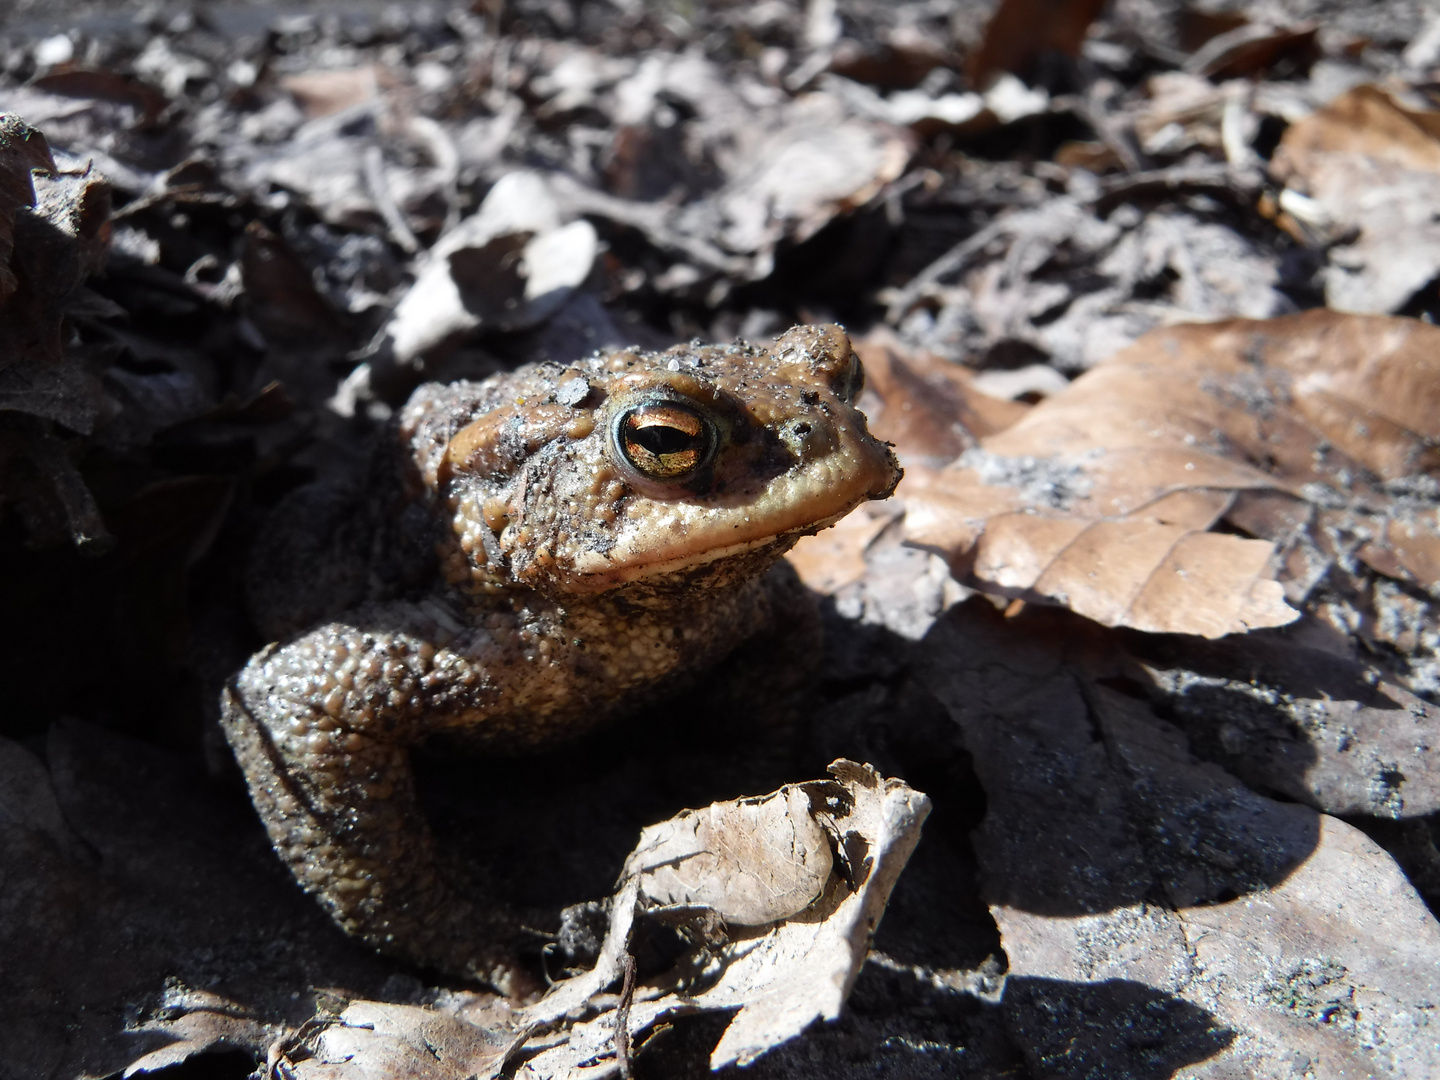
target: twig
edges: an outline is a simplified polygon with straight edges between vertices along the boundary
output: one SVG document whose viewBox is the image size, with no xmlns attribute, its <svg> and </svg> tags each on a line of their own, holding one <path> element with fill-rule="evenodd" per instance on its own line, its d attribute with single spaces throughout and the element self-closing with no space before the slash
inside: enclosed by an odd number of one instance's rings
<svg viewBox="0 0 1440 1080">
<path fill-rule="evenodd" d="M 394 200 L 385 177 L 381 150 L 377 145 L 371 145 L 366 149 L 363 160 L 365 177 L 370 194 L 389 229 L 393 240 L 408 254 L 413 255 L 421 250 L 420 242 L 405 220 Z"/>
<path fill-rule="evenodd" d="M 445 222 L 442 232 L 447 232 L 455 227 L 460 217 L 457 194 L 457 188 L 460 170 L 459 152 L 453 140 L 444 127 L 429 117 L 417 115 L 410 117 L 408 121 L 410 133 L 424 144 L 442 180 L 447 210 Z"/>
<path fill-rule="evenodd" d="M 956 245 L 921 271 L 902 289 L 898 291 L 887 310 L 886 321 L 893 325 L 897 324 L 926 291 L 931 286 L 941 279 L 963 268 L 965 264 L 1004 232 L 1007 227 L 1007 219 L 1001 218 L 992 222 Z"/>
<path fill-rule="evenodd" d="M 1104 214 L 1122 203 L 1151 199 L 1161 199 L 1193 194 L 1205 194 L 1226 199 L 1245 210 L 1253 210 L 1254 200 L 1262 188 L 1263 178 L 1257 171 L 1235 168 L 1228 165 L 1191 166 L 1182 164 L 1163 169 L 1126 175 L 1103 185 L 1101 193 L 1092 203 L 1097 213 Z"/>
<path fill-rule="evenodd" d="M 622 958 L 624 974 L 620 999 L 616 1012 L 614 1040 L 616 1057 L 620 1072 L 621 1080 L 631 1080 L 630 1055 L 631 1048 L 628 1028 L 631 1006 L 633 1002 L 637 967 L 635 958 L 627 952 Z"/>
</svg>

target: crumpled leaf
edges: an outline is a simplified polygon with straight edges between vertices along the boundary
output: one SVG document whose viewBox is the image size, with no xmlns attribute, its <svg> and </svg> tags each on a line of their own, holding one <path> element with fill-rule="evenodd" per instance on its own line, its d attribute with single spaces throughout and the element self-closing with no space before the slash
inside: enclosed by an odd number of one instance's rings
<svg viewBox="0 0 1440 1080">
<path fill-rule="evenodd" d="M 274 1029 L 261 1022 L 243 1006 L 219 994 L 171 983 L 166 987 L 158 1017 L 138 1026 L 134 1034 L 150 1038 L 163 1037 L 173 1041 L 142 1055 L 126 1067 L 122 1075 L 127 1080 L 131 1077 L 156 1072 L 185 1061 L 197 1054 L 219 1047 L 229 1046 L 239 1048 L 265 1044 L 273 1037 Z"/>
<path fill-rule="evenodd" d="M 548 72 L 531 83 L 554 110 L 589 104 L 607 113 L 620 129 L 608 166 L 609 191 L 599 191 L 560 175 L 551 180 L 569 213 L 602 217 L 640 231 L 651 244 L 678 260 L 654 282 L 664 292 L 685 292 L 719 274 L 734 281 L 759 280 L 773 271 L 775 246 L 786 240 L 803 241 L 836 217 L 869 204 L 903 173 L 913 152 L 909 133 L 874 115 L 857 115 L 850 99 L 828 88 L 792 99 L 765 85 L 730 77 L 714 62 L 699 55 L 648 56 L 643 62 L 598 60 L 575 55 L 579 47 L 553 44 Z M 695 116 L 677 124 L 671 102 L 681 102 Z"/>
<path fill-rule="evenodd" d="M 780 921 L 758 938 L 737 934 L 717 951 L 700 992 L 662 994 L 631 1008 L 628 1019 L 632 1040 L 669 1013 L 739 1009 L 710 1058 L 711 1069 L 748 1064 L 768 1050 L 799 1034 L 816 1019 L 836 1019 L 860 967 L 891 891 L 919 836 L 919 828 L 929 811 L 929 799 L 897 780 L 882 780 L 871 767 L 841 760 L 829 767 L 835 780 L 783 787 L 787 820 L 796 812 L 795 794 L 808 797 L 811 814 L 832 838 L 846 875 L 832 874 L 814 904 L 799 917 Z M 530 1012 L 533 1023 L 560 1016 L 576 1006 L 577 991 L 602 988 L 614 977 L 605 960 L 628 935 L 633 912 L 646 885 L 646 873 L 638 873 L 633 855 L 614 904 L 611 928 L 595 972 L 560 986 Z M 528 1060 L 516 1076 L 561 1076 L 593 1059 L 595 1033 L 613 1029 L 614 1020 L 604 1014 L 572 1030 L 569 1041 Z"/>
<path fill-rule="evenodd" d="M 768 250 L 783 237 L 803 241 L 835 216 L 864 206 L 889 182 L 902 175 L 912 151 L 896 131 L 852 120 L 831 96 L 816 94 L 797 100 L 782 113 L 781 122 L 734 171 L 733 179 L 714 197 L 722 220 L 719 238 L 726 249 L 742 253 Z"/>
<path fill-rule="evenodd" d="M 358 1080 L 373 1077 L 497 1075 L 517 1058 L 516 1077 L 612 1076 L 619 1071 L 613 1036 L 620 1002 L 605 993 L 618 979 L 637 918 L 679 919 L 703 930 L 696 948 L 673 970 L 638 985 L 626 1012 L 631 1045 L 665 1017 L 739 1009 L 711 1056 L 711 1068 L 747 1064 L 822 1018 L 835 1020 L 859 971 L 892 889 L 912 851 L 930 800 L 898 780 L 883 779 L 870 767 L 839 759 L 829 767 L 834 779 L 786 786 L 767 796 L 715 804 L 645 829 L 612 899 L 610 925 L 593 970 L 555 985 L 541 1001 L 510 1014 L 466 1023 L 433 1010 L 358 1001 L 284 1060 L 300 1080 Z"/>
<path fill-rule="evenodd" d="M 717 803 L 703 811 L 685 811 L 666 822 L 645 828 L 623 874 L 639 878 L 643 900 L 655 905 L 702 905 L 712 909 L 734 926 L 757 926 L 795 916 L 819 896 L 834 867 L 828 834 L 813 815 L 808 793 L 798 788 L 789 788 L 762 798 Z"/>
<path fill-rule="evenodd" d="M 55 165 L 43 135 L 16 116 L 0 114 L 0 305 L 4 304 L 16 288 L 17 280 L 10 264 L 14 243 L 15 215 L 20 209 L 34 205 L 36 199 L 31 171 L 39 169 L 53 170 Z"/>
<path fill-rule="evenodd" d="M 428 1007 L 358 1000 L 348 1005 L 336 1022 L 322 1028 L 305 1058 L 287 1064 L 296 1080 L 462 1080 L 492 1073 L 511 1046 L 510 1041 L 479 1025 Z"/>
<path fill-rule="evenodd" d="M 0 259 L 0 368 L 23 362 L 58 362 L 62 354 L 64 308 L 88 275 L 103 267 L 109 236 L 110 189 L 108 183 L 88 168 L 78 173 L 57 171 L 42 135 L 16 116 L 0 117 Z"/>
<path fill-rule="evenodd" d="M 555 313 L 589 274 L 599 246 L 594 227 L 583 219 L 566 222 L 545 178 L 534 172 L 517 171 L 506 175 L 488 193 L 479 210 L 436 244 L 413 286 L 400 301 L 386 330 L 397 359 L 405 364 L 463 334 L 484 331 L 512 331 L 535 326 Z"/>
<path fill-rule="evenodd" d="M 1348 230 L 1359 230 L 1354 238 L 1332 249 L 1324 277 L 1327 304 L 1334 309 L 1365 314 L 1399 311 L 1413 295 L 1440 274 L 1440 228 L 1429 209 L 1440 200 L 1440 112 L 1403 101 L 1380 87 L 1367 85 L 1353 89 L 1287 129 L 1272 161 L 1272 174 L 1287 187 L 1279 199 L 1279 207 L 1323 235 L 1339 238 Z"/>
<path fill-rule="evenodd" d="M 1382 485 L 1435 469 L 1434 441 L 1440 436 L 1440 377 L 1435 352 L 1440 331 L 1412 320 L 1365 318 L 1319 311 L 1263 322 L 1239 321 L 1156 330 L 1086 375 L 907 495 L 907 537 L 948 554 L 962 581 L 996 594 L 1059 603 L 1106 625 L 1216 637 L 1290 622 L 1299 614 L 1283 600 L 1302 600 L 1319 579 L 1308 548 L 1297 548 L 1298 535 L 1319 536 L 1310 519 L 1334 513 L 1413 570 L 1429 565 L 1426 538 L 1435 530 L 1434 499 L 1391 496 Z M 1249 533 L 1249 537 L 1210 531 L 1224 519 Z M 1389 540 L 1389 520 L 1402 522 L 1403 544 Z M 1296 559 L 1275 562 L 1277 542 Z M 1265 502 L 1274 495 L 1289 517 Z"/>
</svg>

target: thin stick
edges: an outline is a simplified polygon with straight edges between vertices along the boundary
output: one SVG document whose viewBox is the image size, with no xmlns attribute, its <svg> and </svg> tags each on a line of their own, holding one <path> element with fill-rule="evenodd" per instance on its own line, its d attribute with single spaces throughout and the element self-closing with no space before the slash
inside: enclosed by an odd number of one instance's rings
<svg viewBox="0 0 1440 1080">
<path fill-rule="evenodd" d="M 627 952 L 621 960 L 624 972 L 621 995 L 616 1014 L 614 1039 L 616 1056 L 622 1080 L 631 1080 L 630 1055 L 630 1039 L 628 1030 L 629 1016 L 634 994 L 637 964 L 634 957 Z"/>
</svg>

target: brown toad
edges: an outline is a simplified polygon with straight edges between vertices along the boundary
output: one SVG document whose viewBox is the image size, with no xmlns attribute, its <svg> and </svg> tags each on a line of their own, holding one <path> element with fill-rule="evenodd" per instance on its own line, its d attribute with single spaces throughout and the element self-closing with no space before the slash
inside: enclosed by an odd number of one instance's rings
<svg viewBox="0 0 1440 1080">
<path fill-rule="evenodd" d="M 802 536 L 829 526 L 864 500 L 888 497 L 901 472 L 852 405 L 863 375 L 843 330 L 830 326 L 792 328 L 769 351 L 742 344 L 601 355 L 573 365 L 538 364 L 480 382 L 422 385 L 407 403 L 380 454 L 361 510 L 331 509 L 325 542 L 303 535 L 269 547 L 310 547 L 309 568 L 285 571 L 282 552 L 261 557 L 273 591 L 287 592 L 294 635 L 259 652 L 224 691 L 223 726 L 277 853 L 344 929 L 382 950 L 424 964 L 502 982 L 509 958 L 470 901 L 446 878 L 416 801 L 408 748 L 431 735 L 461 731 L 484 749 L 534 748 L 577 734 L 689 672 L 712 665 L 776 618 L 775 583 L 765 572 Z"/>
</svg>

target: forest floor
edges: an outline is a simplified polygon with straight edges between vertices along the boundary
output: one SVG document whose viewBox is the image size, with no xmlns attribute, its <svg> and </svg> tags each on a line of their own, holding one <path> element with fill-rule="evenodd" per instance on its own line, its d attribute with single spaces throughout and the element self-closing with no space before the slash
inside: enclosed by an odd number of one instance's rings
<svg viewBox="0 0 1440 1080">
<path fill-rule="evenodd" d="M 843 323 L 867 367 L 862 409 L 907 470 L 893 499 L 864 507 L 790 556 L 821 610 L 826 644 L 784 730 L 746 721 L 723 669 L 700 705 L 661 704 L 570 749 L 514 762 L 422 761 L 434 827 L 507 902 L 535 914 L 535 971 L 565 925 L 609 895 L 640 829 L 683 810 L 817 778 L 843 756 L 927 793 L 933 809 L 839 1019 L 814 1025 L 747 1066 L 754 1078 L 1431 1077 L 1440 1071 L 1440 309 L 1440 13 L 1414 2 L 1096 0 L 769 0 L 763 3 L 531 0 L 396 4 L 17 2 L 0 15 L 0 1047 L 0 1080 L 145 1075 L 216 1077 L 700 1076 L 743 998 L 636 1019 L 633 1064 L 587 1038 L 580 1013 L 512 1046 L 510 1004 L 480 989 L 372 955 L 336 930 L 276 861 L 217 727 L 219 688 L 265 642 L 247 614 L 246 558 L 272 507 L 304 484 L 353 479 L 372 439 L 416 386 L 623 347 L 772 339 L 795 323 Z M 615 994 L 587 1006 L 614 1025 Z"/>
</svg>

